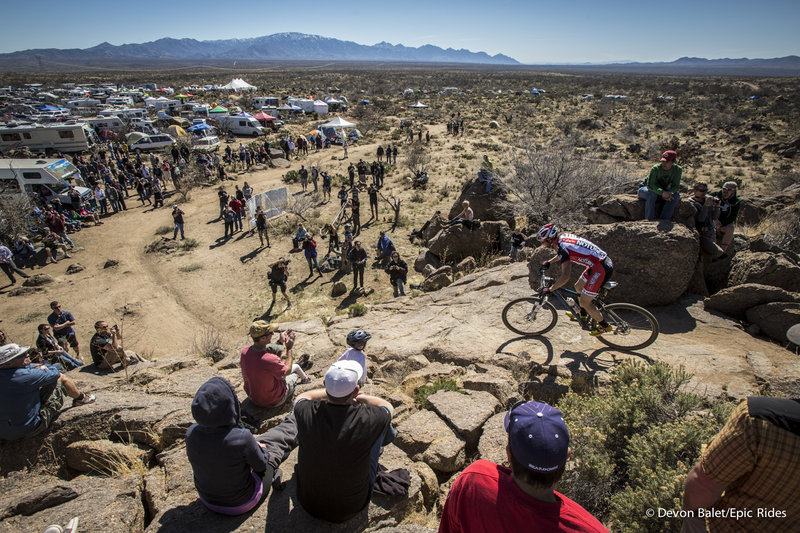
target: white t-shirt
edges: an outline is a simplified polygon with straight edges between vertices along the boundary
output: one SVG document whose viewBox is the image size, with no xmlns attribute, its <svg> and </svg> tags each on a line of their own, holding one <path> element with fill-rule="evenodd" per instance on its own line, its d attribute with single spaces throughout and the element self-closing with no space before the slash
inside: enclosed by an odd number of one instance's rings
<svg viewBox="0 0 800 533">
<path fill-rule="evenodd" d="M 359 386 L 363 386 L 366 381 L 367 377 L 367 373 L 366 358 L 365 354 L 360 351 L 353 348 L 350 348 L 343 353 L 337 361 L 349 360 L 358 362 L 363 368 L 363 373 L 361 378 L 359 381 Z"/>
</svg>

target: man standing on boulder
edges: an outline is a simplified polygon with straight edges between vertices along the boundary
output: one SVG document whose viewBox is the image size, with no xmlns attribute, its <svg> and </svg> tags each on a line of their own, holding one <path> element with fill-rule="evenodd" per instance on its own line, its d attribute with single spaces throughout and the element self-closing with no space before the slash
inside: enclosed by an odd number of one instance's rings
<svg viewBox="0 0 800 533">
<path fill-rule="evenodd" d="M 352 518 L 369 504 L 378 469 L 378 460 L 382 447 L 392 442 L 396 435 L 391 423 L 393 408 L 386 400 L 361 393 L 358 384 L 362 377 L 363 368 L 357 361 L 336 361 L 326 373 L 324 381 L 325 388 L 304 392 L 298 396 L 293 410 L 297 423 L 297 437 L 299 449 L 296 471 L 298 501 L 308 513 L 320 519 L 340 523 Z"/>
<path fill-rule="evenodd" d="M 682 175 L 682 167 L 676 164 L 677 153 L 671 149 L 662 154 L 661 162 L 653 165 L 644 184 L 638 191 L 638 197 L 645 201 L 645 220 L 655 220 L 656 201 L 660 198 L 665 202 L 659 219 L 666 220 L 671 220 L 675 209 L 680 199 L 679 187 Z"/>
<path fill-rule="evenodd" d="M 508 411 L 505 418 L 505 429 L 508 435 L 506 452 L 511 468 L 507 468 L 485 460 L 478 460 L 465 469 L 452 485 L 444 507 L 438 533 L 483 533 L 532 531 L 551 532 L 563 531 L 589 533 L 609 532 L 600 522 L 581 506 L 555 490 L 556 485 L 563 475 L 570 452 L 569 445 L 570 436 L 560 411 L 543 402 L 519 402 Z"/>
</svg>

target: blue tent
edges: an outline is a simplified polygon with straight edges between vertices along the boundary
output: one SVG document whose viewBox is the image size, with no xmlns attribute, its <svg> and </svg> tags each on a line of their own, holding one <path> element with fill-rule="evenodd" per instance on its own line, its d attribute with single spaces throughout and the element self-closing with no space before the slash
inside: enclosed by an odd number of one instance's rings
<svg viewBox="0 0 800 533">
<path fill-rule="evenodd" d="M 192 131 L 192 132 L 212 129 L 212 126 L 209 125 L 205 123 L 199 123 L 187 128 L 187 131 Z"/>
<path fill-rule="evenodd" d="M 37 110 L 42 111 L 50 112 L 59 111 L 63 109 L 61 108 L 45 104 L 40 106 L 36 107 Z"/>
<path fill-rule="evenodd" d="M 235 116 L 243 117 L 247 118 L 251 118 L 254 116 L 246 112 L 243 112 L 236 115 Z"/>
</svg>

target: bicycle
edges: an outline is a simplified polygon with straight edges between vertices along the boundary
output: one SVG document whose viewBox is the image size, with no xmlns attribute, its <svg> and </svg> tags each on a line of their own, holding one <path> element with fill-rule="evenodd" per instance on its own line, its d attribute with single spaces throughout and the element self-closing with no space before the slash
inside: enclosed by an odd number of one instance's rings
<svg viewBox="0 0 800 533">
<path fill-rule="evenodd" d="M 552 292 L 542 295 L 541 290 L 552 285 L 554 278 L 545 276 L 546 268 L 540 268 L 540 276 L 539 295 L 512 300 L 502 310 L 502 319 L 505 326 L 513 332 L 527 337 L 543 335 L 553 329 L 558 321 L 558 312 L 550 299 L 551 295 L 571 309 L 583 330 L 592 330 L 597 323 L 589 316 L 582 318 L 574 311 L 577 307 L 577 303 L 570 303 L 568 299 L 578 300 L 579 296 L 577 292 L 562 287 Z M 593 302 L 614 329 L 596 338 L 608 346 L 628 350 L 638 350 L 653 344 L 659 335 L 659 325 L 656 318 L 646 309 L 630 303 L 604 303 L 608 292 L 618 286 L 618 282 L 608 281 L 603 286 Z"/>
</svg>

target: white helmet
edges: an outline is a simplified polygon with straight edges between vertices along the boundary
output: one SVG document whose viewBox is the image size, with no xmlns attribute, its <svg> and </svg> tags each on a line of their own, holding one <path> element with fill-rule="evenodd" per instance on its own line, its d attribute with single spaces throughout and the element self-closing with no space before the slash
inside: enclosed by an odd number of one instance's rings
<svg viewBox="0 0 800 533">
<path fill-rule="evenodd" d="M 549 224 L 542 226 L 537 233 L 537 237 L 540 242 L 546 240 L 553 239 L 558 235 L 559 230 L 553 223 L 549 223 Z"/>
</svg>

